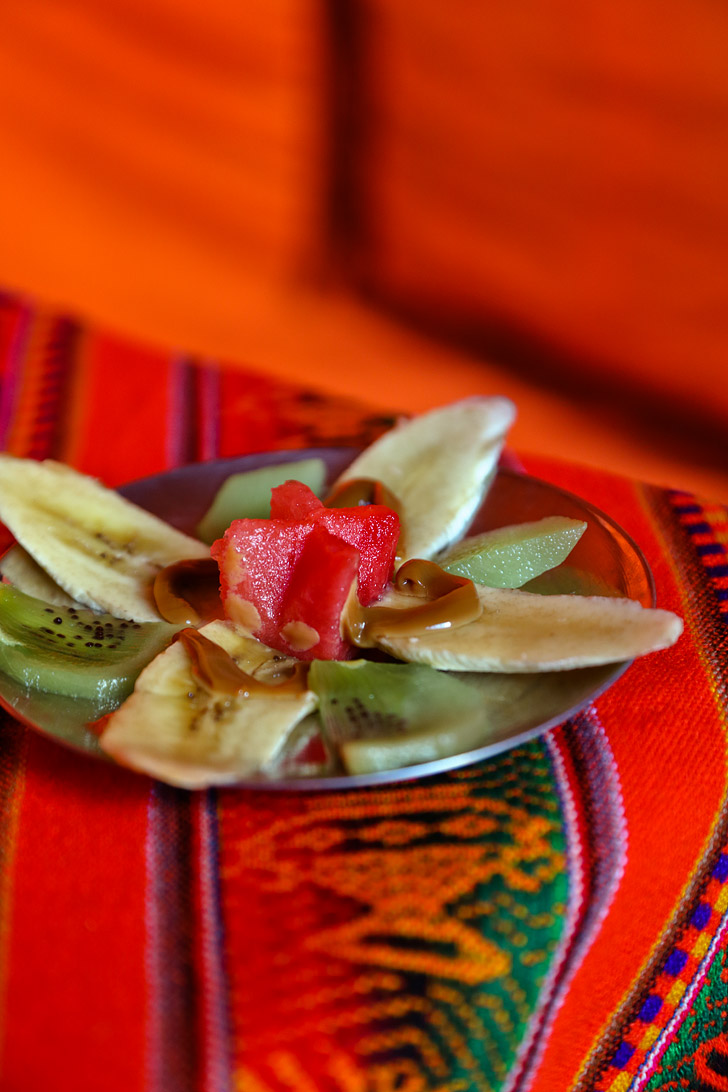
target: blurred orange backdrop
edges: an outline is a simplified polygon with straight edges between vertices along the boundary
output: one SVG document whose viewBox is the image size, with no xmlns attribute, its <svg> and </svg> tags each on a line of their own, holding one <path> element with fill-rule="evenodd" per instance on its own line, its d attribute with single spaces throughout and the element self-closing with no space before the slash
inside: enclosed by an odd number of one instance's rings
<svg viewBox="0 0 728 1092">
<path fill-rule="evenodd" d="M 385 406 L 415 410 L 472 392 L 496 391 L 512 395 L 520 407 L 515 446 L 606 466 L 652 480 L 728 496 L 728 384 L 728 67 L 725 62 L 728 10 L 710 0 L 626 0 L 596 8 L 573 1 L 443 5 L 433 0 L 212 0 L 27 0 L 4 10 L 0 50 L 0 287 L 28 292 L 132 336 L 302 379 Z"/>
</svg>

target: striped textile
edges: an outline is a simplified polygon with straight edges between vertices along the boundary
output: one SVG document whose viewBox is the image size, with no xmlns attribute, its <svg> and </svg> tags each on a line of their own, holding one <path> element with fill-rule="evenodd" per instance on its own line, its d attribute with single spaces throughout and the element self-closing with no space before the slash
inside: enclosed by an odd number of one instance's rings
<svg viewBox="0 0 728 1092">
<path fill-rule="evenodd" d="M 593 707 L 543 737 L 480 765 L 410 784 L 326 793 L 184 792 L 66 750 L 3 715 L 0 721 L 0 1090 L 7 1092 L 384 1092 L 624 1092 L 628 1089 L 680 1089 L 719 1092 L 728 1088 L 728 970 L 724 937 L 728 920 L 728 814 L 726 792 L 728 512 L 720 506 L 581 468 L 529 458 L 526 469 L 578 493 L 610 512 L 639 543 L 653 568 L 660 604 L 683 615 L 687 631 L 673 650 L 639 661 Z M 114 485 L 194 460 L 273 449 L 368 442 L 390 423 L 365 408 L 256 374 L 126 342 L 18 298 L 0 298 L 0 447 L 17 454 L 62 459 Z"/>
</svg>

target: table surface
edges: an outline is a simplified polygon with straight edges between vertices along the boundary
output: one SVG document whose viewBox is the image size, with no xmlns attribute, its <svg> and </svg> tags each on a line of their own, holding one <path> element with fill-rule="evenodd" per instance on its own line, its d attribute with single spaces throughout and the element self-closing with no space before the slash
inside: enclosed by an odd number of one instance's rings
<svg viewBox="0 0 728 1092">
<path fill-rule="evenodd" d="M 328 793 L 275 793 L 229 789 L 189 793 L 66 750 L 3 715 L 0 721 L 0 1089 L 70 1091 L 427 1092 L 689 1089 L 717 1092 L 728 1088 L 728 970 L 724 940 L 728 902 L 728 815 L 725 806 L 728 579 L 728 511 L 719 505 L 572 465 L 528 457 L 525 469 L 591 500 L 615 518 L 639 543 L 654 572 L 659 603 L 685 618 L 685 632 L 675 648 L 637 661 L 611 690 L 575 719 L 486 763 L 413 783 Z M 20 455 L 64 460 L 113 486 L 187 462 L 275 449 L 368 443 L 392 420 L 351 402 L 240 369 L 228 370 L 128 342 L 30 302 L 0 297 L 0 448 Z"/>
</svg>

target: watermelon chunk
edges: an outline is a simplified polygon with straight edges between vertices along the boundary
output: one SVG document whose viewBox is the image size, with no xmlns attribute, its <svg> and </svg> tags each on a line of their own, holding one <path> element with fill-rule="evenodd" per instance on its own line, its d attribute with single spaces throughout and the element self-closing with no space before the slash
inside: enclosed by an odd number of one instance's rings
<svg viewBox="0 0 728 1092">
<path fill-rule="evenodd" d="M 288 480 L 280 485 L 272 488 L 271 492 L 270 515 L 272 519 L 303 520 L 324 509 L 323 503 L 310 488 L 302 482 L 293 480 Z"/>
<path fill-rule="evenodd" d="M 341 634 L 341 620 L 348 597 L 355 582 L 359 565 L 359 554 L 356 548 L 330 534 L 323 526 L 316 525 L 307 536 L 281 603 L 279 620 L 282 648 L 301 659 L 339 660 L 347 658 L 350 646 Z"/>
<path fill-rule="evenodd" d="M 400 526 L 398 514 L 385 506 L 371 504 L 342 508 L 327 508 L 306 484 L 289 481 L 272 490 L 271 517 L 279 519 L 313 521 L 322 525 L 331 533 L 358 549 L 361 557 L 358 578 L 358 595 L 362 605 L 368 605 L 380 597 L 392 575 Z"/>
<path fill-rule="evenodd" d="M 303 544 L 313 525 L 275 520 L 242 519 L 233 521 L 223 537 L 212 544 L 211 554 L 217 560 L 220 572 L 220 595 L 226 615 L 234 621 L 244 626 L 268 646 L 277 648 L 281 602 L 303 548 Z"/>
<path fill-rule="evenodd" d="M 326 509 L 310 490 L 300 483 L 288 482 L 273 491 L 270 520 L 234 520 L 223 537 L 212 545 L 212 556 L 217 560 L 221 575 L 221 596 L 227 616 L 242 624 L 267 645 L 303 659 L 344 659 L 350 649 L 341 636 L 341 617 L 355 579 L 360 600 L 365 605 L 381 597 L 392 575 L 400 520 L 388 507 L 373 505 L 347 509 Z"/>
</svg>

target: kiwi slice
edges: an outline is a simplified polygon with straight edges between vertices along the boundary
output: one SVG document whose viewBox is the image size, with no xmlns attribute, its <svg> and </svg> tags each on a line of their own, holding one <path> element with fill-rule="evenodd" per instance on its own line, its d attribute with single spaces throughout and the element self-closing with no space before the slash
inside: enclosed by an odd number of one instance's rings
<svg viewBox="0 0 728 1092">
<path fill-rule="evenodd" d="M 314 661 L 309 672 L 309 687 L 317 693 L 324 732 L 339 753 L 347 773 L 362 774 L 409 766 L 462 753 L 488 743 L 489 730 L 487 704 L 479 687 L 464 679 L 440 672 L 426 665 L 377 663 L 364 660 L 348 661 Z"/>
<path fill-rule="evenodd" d="M 108 614 L 94 612 L 79 606 L 59 606 L 34 598 L 6 583 L 0 586 L 0 671 L 28 688 L 81 698 L 91 698 L 109 708 L 124 699 L 133 689 L 135 679 L 143 667 L 168 644 L 181 627 L 164 622 L 142 623 L 120 620 Z"/>
<path fill-rule="evenodd" d="M 272 489 L 290 479 L 303 482 L 319 497 L 323 491 L 326 477 L 326 466 L 320 458 L 297 460 L 230 475 L 220 487 L 211 505 L 196 528 L 197 535 L 203 542 L 210 544 L 223 535 L 233 520 L 240 518 L 252 518 L 267 519 L 270 514 L 270 498 Z"/>
<path fill-rule="evenodd" d="M 438 558 L 438 564 L 448 572 L 465 577 L 481 585 L 497 588 L 518 588 L 564 561 L 579 540 L 587 526 L 585 522 L 567 517 L 553 516 L 534 521 L 491 530 L 464 540 Z"/>
</svg>

